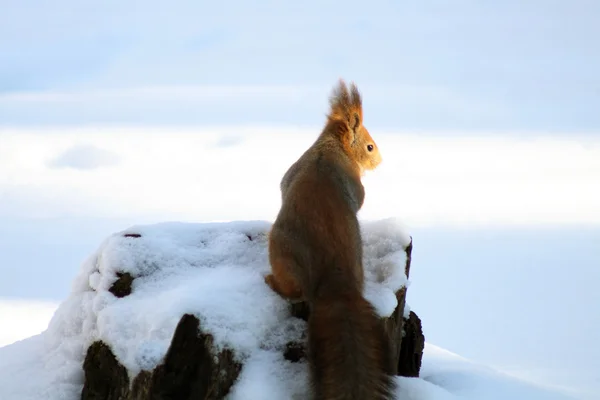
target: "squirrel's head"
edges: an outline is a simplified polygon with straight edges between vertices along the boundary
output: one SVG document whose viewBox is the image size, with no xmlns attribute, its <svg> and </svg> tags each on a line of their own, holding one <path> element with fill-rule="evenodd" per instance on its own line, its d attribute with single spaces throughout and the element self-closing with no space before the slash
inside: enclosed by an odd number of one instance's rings
<svg viewBox="0 0 600 400">
<path fill-rule="evenodd" d="M 382 158 L 377 145 L 370 135 L 367 129 L 361 125 L 357 130 L 354 141 L 350 146 L 353 151 L 355 159 L 361 168 L 361 173 L 365 170 L 373 170 L 382 162 Z"/>
<path fill-rule="evenodd" d="M 339 85 L 334 89 L 330 100 L 331 108 L 328 118 L 329 129 L 333 129 L 335 135 L 342 143 L 343 147 L 353 161 L 357 163 L 362 173 L 366 170 L 373 170 L 381 163 L 382 158 L 377 145 L 366 128 L 363 124 L 362 102 L 360 94 L 355 84 L 351 83 L 349 90 L 344 81 L 340 80 Z"/>
</svg>

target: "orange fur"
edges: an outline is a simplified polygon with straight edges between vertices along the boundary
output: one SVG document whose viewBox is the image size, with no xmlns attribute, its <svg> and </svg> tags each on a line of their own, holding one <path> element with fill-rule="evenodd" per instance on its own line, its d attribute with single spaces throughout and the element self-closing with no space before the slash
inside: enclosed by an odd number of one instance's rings
<svg viewBox="0 0 600 400">
<path fill-rule="evenodd" d="M 360 179 L 364 171 L 376 168 L 382 160 L 379 150 L 363 123 L 362 103 L 360 94 L 353 83 L 349 88 L 341 80 L 330 98 L 330 109 L 325 127 L 313 145 L 288 169 L 281 182 L 282 205 L 269 235 L 269 257 L 272 273 L 265 278 L 266 283 L 284 298 L 308 301 L 311 310 L 308 327 L 310 367 L 315 400 L 382 400 L 391 398 L 392 382 L 389 375 L 392 363 L 379 319 L 370 303 L 363 298 L 364 275 L 362 261 L 362 242 L 357 214 L 363 204 L 365 192 Z"/>
</svg>

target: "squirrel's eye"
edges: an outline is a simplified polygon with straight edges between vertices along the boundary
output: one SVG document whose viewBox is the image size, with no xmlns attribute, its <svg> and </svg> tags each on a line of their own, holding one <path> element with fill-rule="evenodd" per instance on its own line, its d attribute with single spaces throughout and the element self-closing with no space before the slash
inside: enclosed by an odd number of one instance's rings
<svg viewBox="0 0 600 400">
<path fill-rule="evenodd" d="M 373 149 L 373 145 L 369 144 L 368 146 L 367 144 L 367 149 L 370 153 Z"/>
</svg>

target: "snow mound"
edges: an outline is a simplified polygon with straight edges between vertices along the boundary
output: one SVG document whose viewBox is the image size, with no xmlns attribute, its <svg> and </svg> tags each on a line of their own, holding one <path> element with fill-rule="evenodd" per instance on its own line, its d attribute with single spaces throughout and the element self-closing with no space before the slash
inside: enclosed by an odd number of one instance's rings
<svg viewBox="0 0 600 400">
<path fill-rule="evenodd" d="M 574 393 L 568 393 L 558 388 L 542 386 L 470 361 L 453 353 L 427 343 L 425 348 L 420 380 L 411 379 L 406 382 L 404 390 L 412 389 L 420 395 L 416 397 L 408 396 L 405 400 L 435 400 L 458 399 L 481 400 L 567 400 L 582 399 L 583 397 Z"/>
<path fill-rule="evenodd" d="M 107 343 L 131 377 L 160 363 L 167 350 L 177 323 L 183 314 L 194 314 L 200 321 L 203 331 L 211 333 L 217 346 L 233 348 L 237 357 L 242 359 L 244 367 L 229 397 L 233 400 L 253 398 L 272 399 L 305 398 L 308 385 L 307 366 L 302 363 L 290 363 L 281 356 L 287 341 L 299 339 L 305 328 L 305 322 L 290 316 L 288 304 L 265 285 L 263 278 L 269 271 L 267 252 L 267 234 L 271 224 L 264 221 L 239 221 L 223 223 L 166 223 L 144 226 L 136 226 L 109 236 L 85 262 L 74 282 L 71 295 L 60 305 L 45 332 L 37 337 L 8 347 L 16 354 L 18 348 L 26 349 L 31 363 L 20 366 L 18 358 L 10 357 L 0 365 L 3 377 L 12 374 L 0 387 L 0 399 L 75 399 L 79 397 L 83 382 L 82 363 L 89 345 L 98 339 Z M 394 293 L 408 283 L 404 271 L 406 256 L 404 249 L 411 241 L 396 219 L 362 222 L 366 279 L 365 295 L 383 317 L 390 315 L 398 304 Z M 134 278 L 131 295 L 121 298 L 115 297 L 109 290 L 117 278 L 117 273 L 130 273 Z"/>
</svg>

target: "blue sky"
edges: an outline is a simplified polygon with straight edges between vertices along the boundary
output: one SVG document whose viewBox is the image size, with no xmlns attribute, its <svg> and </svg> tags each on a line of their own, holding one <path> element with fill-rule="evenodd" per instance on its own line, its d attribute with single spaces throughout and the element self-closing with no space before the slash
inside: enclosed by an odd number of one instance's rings
<svg viewBox="0 0 600 400">
<path fill-rule="evenodd" d="M 320 125 L 328 91 L 338 77 L 357 81 L 365 95 L 365 108 L 374 125 L 386 128 L 471 131 L 514 130 L 554 132 L 600 132 L 600 49 L 598 44 L 600 3 L 593 1 L 477 1 L 473 0 L 417 2 L 387 1 L 357 2 L 310 1 L 297 3 L 279 1 L 233 2 L 180 1 L 167 3 L 152 1 L 107 1 L 99 3 L 63 0 L 51 4 L 39 1 L 4 2 L 0 19 L 0 125 L 88 124 L 92 123 L 121 124 L 210 125 L 228 123 Z M 222 96 L 213 96 L 218 89 L 223 89 Z"/>
</svg>

